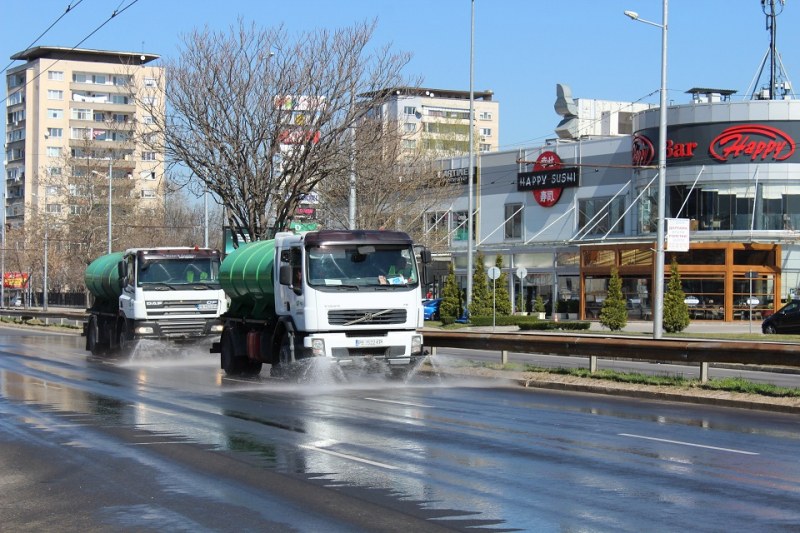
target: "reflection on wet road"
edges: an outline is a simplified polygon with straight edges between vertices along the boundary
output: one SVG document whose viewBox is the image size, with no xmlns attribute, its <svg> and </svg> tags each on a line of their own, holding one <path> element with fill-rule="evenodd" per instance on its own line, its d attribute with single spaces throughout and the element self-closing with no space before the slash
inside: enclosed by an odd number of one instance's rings
<svg viewBox="0 0 800 533">
<path fill-rule="evenodd" d="M 217 359 L 205 347 L 187 348 L 168 358 L 151 345 L 127 361 L 87 359 L 82 338 L 0 328 L 0 446 L 12 449 L 26 441 L 43 447 L 58 443 L 59 453 L 91 456 L 95 468 L 120 466 L 112 476 L 134 478 L 143 465 L 160 472 L 152 482 L 142 477 L 140 493 L 156 491 L 164 501 L 158 515 L 192 530 L 224 530 L 281 516 L 281 523 L 301 531 L 358 529 L 343 509 L 310 511 L 292 493 L 293 482 L 303 482 L 310 499 L 312 487 L 349 497 L 348 504 L 424 521 L 430 527 L 550 531 L 617 531 L 668 530 L 717 531 L 726 529 L 791 530 L 800 528 L 800 423 L 795 416 L 512 388 L 501 383 L 419 374 L 406 383 L 373 376 L 323 379 L 297 384 L 265 377 L 255 380 L 223 379 Z M 94 520 L 108 527 L 144 528 L 138 493 L 98 506 Z M 248 464 L 242 475 L 232 466 L 211 469 L 211 456 Z M 255 492 L 256 478 L 272 480 Z M 219 523 L 222 508 L 231 515 Z M 202 496 L 203 502 L 179 503 Z"/>
</svg>

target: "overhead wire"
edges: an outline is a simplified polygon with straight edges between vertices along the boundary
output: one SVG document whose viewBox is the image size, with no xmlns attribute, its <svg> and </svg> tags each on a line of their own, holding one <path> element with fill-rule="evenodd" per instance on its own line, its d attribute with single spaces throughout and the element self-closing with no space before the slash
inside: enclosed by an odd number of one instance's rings
<svg viewBox="0 0 800 533">
<path fill-rule="evenodd" d="M 65 11 L 38 36 L 29 44 L 25 48 L 25 50 L 29 49 L 41 39 L 45 35 L 63 18 L 75 8 L 83 2 L 83 0 L 78 0 L 73 6 L 71 1 Z M 16 60 L 13 60 L 8 63 L 2 70 L 4 74 L 13 64 Z"/>
<path fill-rule="evenodd" d="M 76 49 L 101 29 L 115 17 L 121 14 L 139 1 L 140 0 L 131 0 L 129 4 L 120 9 L 115 9 L 109 17 L 76 44 L 70 48 L 70 52 Z M 24 87 L 27 87 L 31 83 L 39 78 L 43 74 L 49 71 L 62 60 L 57 58 L 51 65 L 37 73 L 32 79 L 26 81 Z M 8 95 L 1 100 L 0 99 L 0 104 L 5 103 L 9 97 Z"/>
</svg>

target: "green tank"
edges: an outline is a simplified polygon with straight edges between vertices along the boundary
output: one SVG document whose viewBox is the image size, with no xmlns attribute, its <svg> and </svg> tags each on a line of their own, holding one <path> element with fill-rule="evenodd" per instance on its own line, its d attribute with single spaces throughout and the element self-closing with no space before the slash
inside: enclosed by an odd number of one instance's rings
<svg viewBox="0 0 800 533">
<path fill-rule="evenodd" d="M 220 283 L 223 290 L 231 299 L 230 314 L 236 314 L 240 312 L 257 313 L 264 313 L 274 307 L 274 272 L 275 240 L 264 240 L 244 244 L 225 257 L 220 266 Z"/>
<path fill-rule="evenodd" d="M 104 301 L 113 302 L 116 307 L 122 289 L 119 282 L 118 263 L 123 260 L 124 252 L 116 252 L 99 257 L 91 262 L 86 268 L 84 276 L 85 283 L 90 292 L 95 296 L 96 301 Z"/>
</svg>

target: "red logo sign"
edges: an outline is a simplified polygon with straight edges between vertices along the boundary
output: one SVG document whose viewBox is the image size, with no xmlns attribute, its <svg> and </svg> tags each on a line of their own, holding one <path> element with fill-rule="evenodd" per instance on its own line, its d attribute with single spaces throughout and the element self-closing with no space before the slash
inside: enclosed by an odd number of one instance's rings
<svg viewBox="0 0 800 533">
<path fill-rule="evenodd" d="M 533 166 L 533 171 L 554 170 L 562 168 L 563 164 L 559 156 L 555 152 L 549 151 L 544 151 L 537 159 Z M 557 203 L 563 191 L 563 188 L 545 188 L 531 191 L 538 204 L 545 207 L 551 207 Z"/>
<path fill-rule="evenodd" d="M 635 135 L 633 138 L 632 153 L 632 166 L 649 166 L 655 158 L 655 152 L 654 147 L 650 139 L 642 135 Z"/>
<path fill-rule="evenodd" d="M 789 135 L 778 129 L 761 125 L 744 125 L 728 128 L 713 140 L 709 149 L 710 154 L 716 159 L 723 162 L 740 157 L 749 157 L 751 161 L 762 160 L 769 158 L 775 161 L 782 161 L 788 158 L 794 153 L 795 143 Z"/>
</svg>

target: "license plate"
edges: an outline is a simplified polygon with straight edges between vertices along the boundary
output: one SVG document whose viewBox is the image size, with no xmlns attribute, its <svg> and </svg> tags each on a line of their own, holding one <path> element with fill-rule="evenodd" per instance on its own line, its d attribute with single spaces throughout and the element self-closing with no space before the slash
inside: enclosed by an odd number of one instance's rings
<svg viewBox="0 0 800 533">
<path fill-rule="evenodd" d="M 358 339 L 354 342 L 356 347 L 372 346 L 379 346 L 383 344 L 383 339 Z"/>
</svg>

